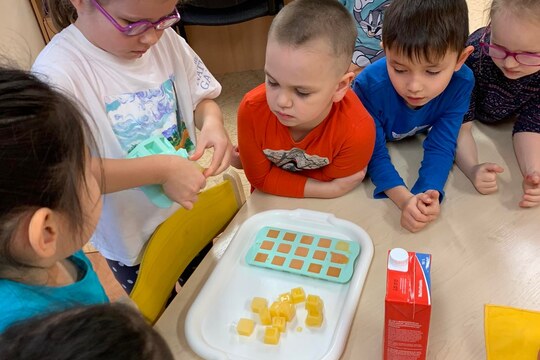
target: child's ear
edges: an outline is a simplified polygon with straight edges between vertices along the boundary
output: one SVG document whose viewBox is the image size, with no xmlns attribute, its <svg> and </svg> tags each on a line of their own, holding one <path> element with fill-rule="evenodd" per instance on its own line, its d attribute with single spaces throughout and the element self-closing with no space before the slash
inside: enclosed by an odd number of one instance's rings
<svg viewBox="0 0 540 360">
<path fill-rule="evenodd" d="M 455 71 L 458 71 L 462 67 L 466 60 L 472 53 L 474 51 L 474 47 L 470 45 L 471 46 L 468 46 L 463 50 L 458 58 L 458 60 L 455 67 Z"/>
<path fill-rule="evenodd" d="M 69 1 L 76 10 L 78 14 L 79 13 L 84 10 L 85 1 L 83 0 L 69 0 Z M 85 5 L 89 8 L 91 6 L 89 5 Z M 88 3 L 90 3 L 89 0 Z"/>
<path fill-rule="evenodd" d="M 28 237 L 30 245 L 38 257 L 43 258 L 50 258 L 56 254 L 59 227 L 58 224 L 58 217 L 50 208 L 40 208 L 31 217 L 28 227 Z"/>
<path fill-rule="evenodd" d="M 351 72 L 348 71 L 347 73 L 342 76 L 337 86 L 336 91 L 332 99 L 334 101 L 332 102 L 337 102 L 341 101 L 351 86 L 351 82 L 353 81 L 355 76 L 354 72 L 350 71 Z"/>
</svg>

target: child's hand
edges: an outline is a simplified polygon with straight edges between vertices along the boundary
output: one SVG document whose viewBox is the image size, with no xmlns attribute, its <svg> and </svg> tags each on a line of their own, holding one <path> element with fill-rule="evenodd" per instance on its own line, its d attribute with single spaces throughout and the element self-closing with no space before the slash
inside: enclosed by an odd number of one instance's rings
<svg viewBox="0 0 540 360">
<path fill-rule="evenodd" d="M 519 206 L 525 208 L 534 207 L 540 205 L 540 174 L 536 172 L 531 173 L 533 174 L 528 174 L 524 177 L 522 185 L 523 187 L 523 195 L 522 199 L 519 203 Z"/>
<path fill-rule="evenodd" d="M 190 157 L 189 159 L 195 161 L 201 158 L 206 148 L 213 148 L 214 150 L 212 160 L 210 165 L 204 172 L 204 176 L 207 177 L 219 174 L 229 167 L 231 159 L 232 149 L 232 145 L 220 119 L 216 119 L 206 118 L 200 134 L 197 140 L 197 145 L 194 153 Z"/>
<path fill-rule="evenodd" d="M 165 167 L 165 172 L 161 184 L 166 195 L 172 200 L 178 202 L 184 209 L 191 210 L 197 199 L 197 194 L 206 186 L 206 179 L 197 163 L 188 160 L 178 156 L 163 156 L 166 162 Z"/>
<path fill-rule="evenodd" d="M 501 173 L 505 170 L 498 165 L 494 163 L 483 163 L 475 166 L 472 170 L 472 176 L 471 180 L 476 190 L 482 194 L 490 194 L 495 192 L 498 190 L 497 179 L 497 174 Z"/>
<path fill-rule="evenodd" d="M 358 172 L 349 176 L 341 178 L 337 178 L 331 181 L 332 185 L 333 185 L 335 190 L 335 195 L 331 197 L 338 197 L 343 195 L 347 193 L 355 188 L 362 182 L 365 177 L 367 171 L 367 167 Z"/>
<path fill-rule="evenodd" d="M 418 195 L 418 200 L 417 205 L 420 212 L 428 217 L 430 222 L 436 219 L 440 212 L 440 204 L 439 199 L 440 195 L 438 191 L 434 190 L 427 190 L 427 191 Z"/>
<path fill-rule="evenodd" d="M 432 190 L 427 190 L 429 191 L 412 196 L 402 205 L 401 226 L 407 230 L 414 233 L 421 230 L 432 221 L 435 220 L 440 212 L 440 207 L 438 199 L 439 195 L 438 191 Z"/>
</svg>

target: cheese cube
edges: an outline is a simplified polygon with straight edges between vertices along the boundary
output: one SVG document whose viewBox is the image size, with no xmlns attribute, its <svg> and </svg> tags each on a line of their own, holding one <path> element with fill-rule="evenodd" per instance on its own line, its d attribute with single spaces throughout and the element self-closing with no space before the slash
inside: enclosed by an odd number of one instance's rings
<svg viewBox="0 0 540 360">
<path fill-rule="evenodd" d="M 321 326 L 323 321 L 323 317 L 322 312 L 317 313 L 313 313 L 308 311 L 308 313 L 305 320 L 306 326 L 315 327 L 319 327 Z"/>
<path fill-rule="evenodd" d="M 270 312 L 271 317 L 275 317 L 280 315 L 279 310 L 281 303 L 282 302 L 276 301 L 272 303 L 269 310 Z"/>
<path fill-rule="evenodd" d="M 261 323 L 261 324 L 266 325 L 270 325 L 271 323 L 271 316 L 269 311 L 267 307 L 260 308 L 259 315 Z"/>
<path fill-rule="evenodd" d="M 312 313 L 315 314 L 322 314 L 323 308 L 323 303 L 319 296 L 315 295 L 308 295 L 306 299 L 305 307 L 307 311 Z"/>
<path fill-rule="evenodd" d="M 252 299 L 251 306 L 251 310 L 255 313 L 259 313 L 260 309 L 268 306 L 267 304 L 267 300 L 264 298 L 259 297 L 255 297 Z"/>
<path fill-rule="evenodd" d="M 255 322 L 253 320 L 245 318 L 241 318 L 237 324 L 236 328 L 239 335 L 247 336 L 251 335 L 253 331 L 255 326 Z"/>
<path fill-rule="evenodd" d="M 292 302 L 292 298 L 290 293 L 284 293 L 280 295 L 279 296 L 278 300 L 281 302 Z"/>
<path fill-rule="evenodd" d="M 279 311 L 279 315 L 286 318 L 286 320 L 290 322 L 294 318 L 296 311 L 295 305 L 289 302 L 281 302 L 280 304 Z"/>
<path fill-rule="evenodd" d="M 272 318 L 272 326 L 278 328 L 281 333 L 285 332 L 286 330 L 287 321 L 285 317 L 277 316 Z"/>
<path fill-rule="evenodd" d="M 279 341 L 280 336 L 280 332 L 278 328 L 271 326 L 267 326 L 264 335 L 264 343 L 267 344 L 277 345 Z"/>
<path fill-rule="evenodd" d="M 305 293 L 302 287 L 296 287 L 298 288 L 293 288 L 291 291 L 291 297 L 293 304 L 296 304 L 305 301 L 306 295 L 305 297 Z"/>
</svg>

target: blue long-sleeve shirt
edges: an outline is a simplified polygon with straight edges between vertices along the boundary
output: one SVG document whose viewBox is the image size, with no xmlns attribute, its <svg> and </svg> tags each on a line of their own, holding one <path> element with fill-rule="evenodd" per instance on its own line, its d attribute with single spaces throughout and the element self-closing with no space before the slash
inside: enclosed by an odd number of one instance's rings
<svg viewBox="0 0 540 360">
<path fill-rule="evenodd" d="M 472 71 L 465 65 L 453 75 L 446 89 L 438 96 L 430 101 L 419 109 L 412 109 L 408 107 L 405 101 L 395 90 L 390 80 L 387 69 L 386 57 L 365 68 L 353 82 L 353 89 L 374 119 L 376 126 L 376 142 L 373 156 L 368 166 L 368 173 L 375 185 L 374 198 L 386 198 L 385 191 L 401 185 L 406 186 L 403 180 L 398 173 L 392 163 L 386 145 L 386 141 L 396 141 L 420 132 L 428 132 L 423 144 L 424 155 L 419 172 L 418 179 L 411 190 L 414 195 L 431 189 L 439 191 L 441 202 L 444 195 L 443 190 L 450 170 L 453 164 L 457 139 L 464 115 L 468 110 L 471 92 L 474 85 L 474 79 Z"/>
</svg>

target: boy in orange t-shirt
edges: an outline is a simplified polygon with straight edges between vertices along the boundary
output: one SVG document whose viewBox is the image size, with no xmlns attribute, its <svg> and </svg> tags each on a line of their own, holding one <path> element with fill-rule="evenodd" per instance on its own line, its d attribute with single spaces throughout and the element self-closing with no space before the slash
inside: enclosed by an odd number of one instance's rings
<svg viewBox="0 0 540 360">
<path fill-rule="evenodd" d="M 269 32 L 265 66 L 266 82 L 246 94 L 238 109 L 238 137 L 240 158 L 247 177 L 253 187 L 271 194 L 294 197 L 334 198 L 345 194 L 357 186 L 365 177 L 365 169 L 372 155 L 375 139 L 375 128 L 373 120 L 350 87 L 354 74 L 348 71 L 356 36 L 355 25 L 351 16 L 342 5 L 334 0 L 295 0 L 280 11 L 273 21 Z"/>
</svg>

